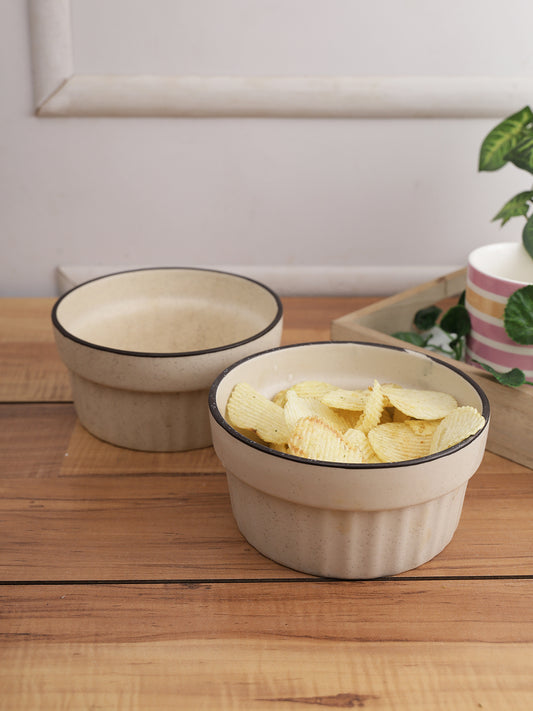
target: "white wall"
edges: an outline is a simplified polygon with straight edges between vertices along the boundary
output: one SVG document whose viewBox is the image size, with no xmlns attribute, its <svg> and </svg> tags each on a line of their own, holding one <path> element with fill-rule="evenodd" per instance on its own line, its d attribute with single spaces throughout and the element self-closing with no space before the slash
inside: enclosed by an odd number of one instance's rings
<svg viewBox="0 0 533 711">
<path fill-rule="evenodd" d="M 0 296 L 36 296 L 57 294 L 56 268 L 61 265 L 120 267 L 147 265 L 209 265 L 262 275 L 283 293 L 292 293 L 291 277 L 298 283 L 298 291 L 313 291 L 315 283 L 330 293 L 388 292 L 464 264 L 469 250 L 488 241 L 519 239 L 520 222 L 501 229 L 489 220 L 513 193 L 530 188 L 529 176 L 509 167 L 496 174 L 477 174 L 479 142 L 500 117 L 438 118 L 310 118 L 64 117 L 35 115 L 27 2 L 23 0 L 0 0 Z M 282 0 L 227 0 L 228 16 L 207 12 L 225 1 L 212 0 L 193 1 L 72 0 L 73 59 L 76 73 L 195 73 L 215 73 L 219 66 L 228 74 L 262 75 L 269 69 L 300 75 L 308 65 L 312 74 L 356 74 L 475 75 L 533 77 L 530 30 L 533 20 L 532 2 L 509 0 L 503 18 L 499 1 L 475 0 L 439 4 L 420 0 L 383 0 L 374 4 L 360 1 Z M 303 4 L 314 20 L 299 26 Z M 278 37 L 280 49 L 269 57 L 268 49 Z M 245 8 L 254 4 L 263 21 Z M 521 108 L 509 98 L 509 112 Z M 382 22 L 364 13 L 382 14 Z M 202 18 L 212 18 L 202 31 Z"/>
</svg>

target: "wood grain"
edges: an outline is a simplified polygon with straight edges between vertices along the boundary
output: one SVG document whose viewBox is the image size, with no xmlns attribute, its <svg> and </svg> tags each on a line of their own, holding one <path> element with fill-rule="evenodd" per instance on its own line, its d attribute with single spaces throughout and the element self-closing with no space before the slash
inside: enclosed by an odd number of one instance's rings
<svg viewBox="0 0 533 711">
<path fill-rule="evenodd" d="M 71 403 L 68 376 L 55 350 L 48 317 L 53 299 L 0 299 L 0 711 L 115 709 L 283 711 L 308 707 L 454 711 L 482 709 L 528 711 L 533 705 L 533 479 L 530 469 L 488 451 L 468 486 L 462 517 L 454 539 L 440 555 L 417 569 L 392 578 L 370 581 L 321 580 L 289 570 L 263 557 L 244 541 L 233 520 L 224 471 L 212 448 L 173 454 L 134 452 L 98 441 L 80 426 Z M 330 321 L 374 300 L 286 298 L 284 343 L 329 339 Z"/>
<path fill-rule="evenodd" d="M 100 442 L 78 424 L 71 404 L 38 405 L 28 404 L 12 406 L 0 405 L 0 446 L 3 452 L 0 481 L 0 538 L 3 552 L 0 561 L 0 580 L 141 580 L 299 577 L 295 573 L 266 559 L 247 544 L 238 531 L 233 520 L 224 471 L 212 448 L 182 453 L 139 453 Z M 433 560 L 405 576 L 489 575 L 533 575 L 532 541 L 533 537 L 533 481 L 530 470 L 487 453 L 480 470 L 469 482 L 459 528 L 448 547 Z M 34 434 L 23 447 L 28 431 Z"/>
<path fill-rule="evenodd" d="M 533 650 L 531 646 L 519 643 L 373 642 L 295 639 L 259 639 L 227 637 L 223 639 L 198 639 L 102 643 L 73 641 L 66 643 L 20 641 L 0 649 L 0 711 L 35 711 L 118 709 L 173 711 L 292 711 L 311 709 L 354 709 L 408 711 L 530 711 L 532 703 Z"/>
<path fill-rule="evenodd" d="M 226 638 L 334 640 L 432 642 L 533 642 L 533 586 L 531 580 L 443 580 L 438 582 L 409 580 L 372 581 L 327 581 L 310 579 L 304 582 L 280 581 L 187 583 L 99 585 L 4 585 L 0 587 L 2 626 L 0 637 L 4 642 L 27 636 L 35 640 L 54 641 L 128 642 Z"/>
</svg>

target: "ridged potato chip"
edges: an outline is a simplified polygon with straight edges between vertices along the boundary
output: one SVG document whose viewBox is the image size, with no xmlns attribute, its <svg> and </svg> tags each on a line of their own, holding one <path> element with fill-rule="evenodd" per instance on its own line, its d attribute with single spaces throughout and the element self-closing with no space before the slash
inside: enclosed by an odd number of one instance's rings
<svg viewBox="0 0 533 711">
<path fill-rule="evenodd" d="M 257 442 L 265 444 L 276 450 L 302 457 L 331 462 L 362 463 L 396 462 L 419 458 L 446 449 L 474 434 L 484 426 L 485 419 L 475 408 L 468 406 L 459 407 L 455 399 L 444 392 L 405 388 L 396 384 L 381 385 L 376 379 L 368 389 L 346 390 L 321 381 L 308 380 L 297 383 L 279 392 L 270 400 L 244 382 L 234 387 L 227 404 L 227 420 L 240 432 Z"/>
<path fill-rule="evenodd" d="M 346 429 L 356 428 L 361 417 L 362 411 L 336 410 L 335 410 L 343 419 L 346 423 Z"/>
<path fill-rule="evenodd" d="M 370 394 L 369 389 L 353 390 L 347 390 L 338 388 L 327 393 L 322 396 L 322 402 L 330 407 L 343 410 L 356 411 L 363 411 L 366 403 Z"/>
<path fill-rule="evenodd" d="M 406 419 L 405 424 L 410 427 L 415 434 L 420 435 L 432 435 L 435 431 L 441 420 L 424 420 Z"/>
<path fill-rule="evenodd" d="M 287 399 L 287 395 L 288 389 L 285 389 L 278 392 L 273 396 L 272 401 L 276 404 L 283 408 L 285 406 Z"/>
<path fill-rule="evenodd" d="M 405 422 L 411 419 L 413 419 L 408 415 L 407 415 L 394 407 L 392 407 L 392 421 L 395 422 Z"/>
<path fill-rule="evenodd" d="M 371 445 L 366 434 L 359 429 L 351 428 L 346 431 L 343 435 L 344 439 L 351 445 L 358 448 L 361 453 L 362 463 L 378 463 L 382 460 L 378 458 Z"/>
<path fill-rule="evenodd" d="M 302 397 L 320 399 L 329 392 L 336 390 L 336 386 L 321 381 L 307 380 L 306 381 L 302 381 L 291 386 L 290 389 Z"/>
<path fill-rule="evenodd" d="M 232 426 L 255 432 L 267 443 L 284 443 L 288 441 L 289 431 L 285 419 L 283 408 L 257 391 L 246 383 L 239 383 L 233 389 L 227 404 L 227 419 Z"/>
<path fill-rule="evenodd" d="M 378 381 L 375 380 L 364 407 L 363 412 L 358 422 L 357 427 L 367 434 L 378 425 L 381 419 L 386 402 L 386 396 Z"/>
<path fill-rule="evenodd" d="M 386 385 L 382 388 L 390 403 L 392 405 L 403 413 L 415 419 L 426 420 L 442 419 L 459 405 L 454 397 L 446 393 L 435 391 L 404 388 L 400 388 Z"/>
<path fill-rule="evenodd" d="M 362 459 L 359 449 L 350 445 L 337 430 L 315 415 L 299 419 L 292 433 L 288 443 L 288 452 L 296 456 L 323 461 L 345 463 L 361 463 Z"/>
<path fill-rule="evenodd" d="M 310 397 L 303 397 L 297 394 L 295 390 L 289 389 L 287 393 L 286 403 L 284 408 L 285 419 L 290 432 L 294 429 L 299 419 L 310 416 L 316 416 L 325 421 L 333 427 L 343 432 L 348 428 L 348 424 L 341 415 L 337 413 L 317 399 Z"/>
<path fill-rule="evenodd" d="M 485 425 L 485 419 L 473 406 L 462 406 L 457 408 L 442 419 L 438 425 L 433 435 L 430 447 L 430 453 L 434 453 L 442 451 L 459 443 L 480 430 Z"/>
<path fill-rule="evenodd" d="M 387 423 L 378 426 L 371 430 L 368 435 L 369 442 L 379 459 L 384 462 L 394 462 L 407 460 L 427 456 L 430 452 L 432 434 L 422 435 L 418 435 L 409 427 L 407 423 Z"/>
<path fill-rule="evenodd" d="M 393 421 L 393 414 L 397 411 L 393 408 L 387 407 L 385 407 L 382 412 L 379 424 L 382 424 Z"/>
</svg>

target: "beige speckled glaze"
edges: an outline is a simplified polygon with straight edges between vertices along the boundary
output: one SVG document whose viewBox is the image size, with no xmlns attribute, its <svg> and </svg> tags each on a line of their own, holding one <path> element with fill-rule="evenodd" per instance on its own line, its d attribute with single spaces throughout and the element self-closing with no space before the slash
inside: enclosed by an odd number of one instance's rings
<svg viewBox="0 0 533 711">
<path fill-rule="evenodd" d="M 52 312 L 55 339 L 60 354 L 71 374 L 74 403 L 80 421 L 92 434 L 113 444 L 138 450 L 178 451 L 211 445 L 207 399 L 210 385 L 223 368 L 247 355 L 279 345 L 282 331 L 282 309 L 280 299 L 267 287 L 250 279 L 220 271 L 190 268 L 161 268 L 128 271 L 99 278 L 74 288 L 57 301 Z"/>
<path fill-rule="evenodd" d="M 452 538 L 459 522 L 468 481 L 478 468 L 484 453 L 488 431 L 489 405 L 487 398 L 476 383 L 460 371 L 429 356 L 405 349 L 362 343 L 337 343 L 310 343 L 279 348 L 250 357 L 230 367 L 212 384 L 209 400 L 214 448 L 226 469 L 234 517 L 244 537 L 261 553 L 286 566 L 309 574 L 350 579 L 373 578 L 400 573 L 423 564 L 442 551 Z M 369 386 L 375 378 L 382 382 L 394 382 L 405 386 L 445 391 L 453 395 L 459 403 L 473 405 L 484 415 L 487 425 L 476 435 L 442 453 L 404 463 L 360 465 L 323 463 L 274 452 L 245 438 L 230 427 L 224 418 L 227 400 L 235 383 L 246 382 L 268 396 L 299 381 L 309 379 L 326 381 L 344 388 Z"/>
</svg>

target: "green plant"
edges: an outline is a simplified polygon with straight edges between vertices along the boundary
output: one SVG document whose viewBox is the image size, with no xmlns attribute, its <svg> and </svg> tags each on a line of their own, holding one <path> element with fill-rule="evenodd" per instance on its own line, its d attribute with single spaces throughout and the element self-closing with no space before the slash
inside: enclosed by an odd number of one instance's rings
<svg viewBox="0 0 533 711">
<path fill-rule="evenodd" d="M 413 330 L 396 332 L 392 334 L 396 338 L 434 352 L 440 353 L 459 361 L 465 360 L 466 339 L 471 329 L 470 317 L 464 305 L 465 291 L 460 296 L 457 304 L 453 305 L 445 312 L 437 305 L 432 305 L 419 310 L 415 314 L 413 321 Z M 520 344 L 533 344 L 533 285 L 529 285 L 513 293 L 506 304 L 504 316 L 504 325 L 507 333 L 511 339 Z M 524 384 L 533 385 L 533 382 L 527 381 L 524 373 L 519 367 L 503 372 L 497 371 L 490 366 L 479 361 L 474 361 L 492 375 L 499 383 L 512 387 L 518 387 Z"/>
<path fill-rule="evenodd" d="M 533 175 L 533 111 L 527 106 L 508 117 L 491 130 L 482 143 L 479 156 L 479 171 L 497 171 L 509 162 Z M 526 217 L 526 222 L 522 234 L 522 241 L 527 252 L 533 259 L 533 211 L 529 212 L 533 205 L 533 188 L 519 193 L 513 197 L 502 207 L 493 220 L 501 220 L 502 226 L 515 217 Z"/>
<path fill-rule="evenodd" d="M 466 347 L 466 338 L 471 329 L 470 319 L 464 304 L 464 291 L 458 303 L 443 313 L 441 308 L 435 305 L 417 311 L 413 320 L 413 330 L 393 333 L 395 337 L 407 342 L 463 361 Z M 479 156 L 479 171 L 497 171 L 509 162 L 533 175 L 533 111 L 527 106 L 502 121 L 486 136 L 482 143 Z M 508 337 L 517 344 L 533 345 L 533 285 L 527 285 L 514 292 L 507 301 L 504 312 L 503 324 Z M 512 217 L 526 217 L 526 223 L 522 232 L 522 242 L 528 254 L 533 258 L 533 189 L 518 193 L 507 202 L 492 220 L 501 220 L 503 227 Z M 533 385 L 527 380 L 523 371 L 517 368 L 502 373 L 483 363 L 475 362 L 487 371 L 500 383 L 513 387 L 518 387 L 524 384 Z"/>
<path fill-rule="evenodd" d="M 416 312 L 413 321 L 413 330 L 397 332 L 391 335 L 402 340 L 426 349 L 446 355 L 456 360 L 463 360 L 466 346 L 466 337 L 470 331 L 471 327 L 469 315 L 464 305 L 464 291 L 457 304 L 452 306 L 445 312 L 438 305 L 431 305 Z"/>
</svg>

